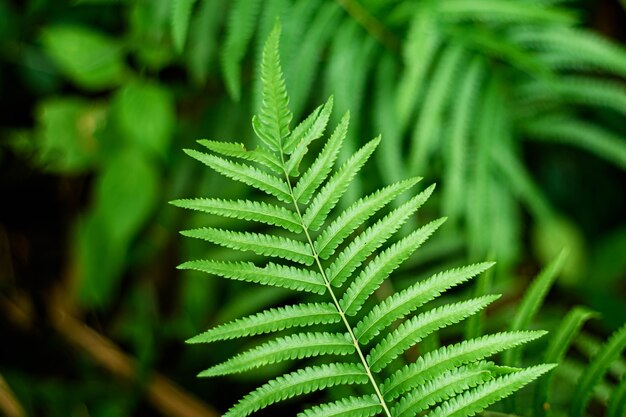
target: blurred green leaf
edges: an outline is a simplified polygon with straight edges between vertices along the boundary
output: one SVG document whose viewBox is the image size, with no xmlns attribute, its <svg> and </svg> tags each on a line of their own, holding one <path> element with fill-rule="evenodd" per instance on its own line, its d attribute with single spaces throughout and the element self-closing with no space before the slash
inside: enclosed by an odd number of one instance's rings
<svg viewBox="0 0 626 417">
<path fill-rule="evenodd" d="M 82 171 L 92 166 L 100 146 L 96 134 L 102 127 L 106 118 L 106 109 L 102 106 L 93 104 L 80 99 L 68 98 L 55 98 L 42 102 L 37 112 L 37 118 L 39 126 L 39 152 L 41 161 L 48 169 L 59 172 L 75 172 Z"/>
<path fill-rule="evenodd" d="M 53 26 L 45 29 L 42 36 L 42 40 L 47 53 L 55 62 L 64 74 L 81 87 L 92 90 L 99 90 L 118 85 L 123 81 L 127 71 L 123 59 L 124 50 L 120 42 L 90 28 L 77 26 Z"/>
<path fill-rule="evenodd" d="M 175 47 L 178 52 L 182 52 L 184 48 L 191 16 L 191 11 L 196 0 L 173 0 L 172 5 L 171 23 L 172 33 L 172 39 L 173 37 Z"/>
<path fill-rule="evenodd" d="M 157 84 L 140 81 L 129 84 L 119 91 L 114 101 L 114 113 L 120 130 L 127 142 L 137 145 L 146 152 L 164 155 L 168 148 L 171 138 L 171 134 L 174 122 L 174 105 L 169 92 Z"/>
<path fill-rule="evenodd" d="M 78 279 L 77 286 L 75 290 L 78 301 L 81 305 L 88 307 L 102 307 L 106 305 L 121 276 L 121 272 L 124 264 L 126 247 L 114 243 L 106 228 L 102 216 L 97 213 L 90 213 L 78 226 L 76 241 Z"/>
<path fill-rule="evenodd" d="M 534 227 L 532 236 L 533 240 L 533 246 L 537 257 L 541 260 L 542 264 L 547 264 L 550 259 L 554 259 L 565 248 L 569 249 L 569 254 L 563 265 L 561 275 L 561 282 L 569 285 L 576 284 L 581 277 L 585 275 L 586 267 L 586 251 L 584 238 L 577 226 L 565 218 L 550 216 L 537 223 Z"/>
<path fill-rule="evenodd" d="M 157 200 L 159 184 L 159 176 L 157 171 L 144 155 L 135 150 L 128 149 L 116 155 L 109 161 L 96 186 L 96 211 L 100 213 L 107 233 L 115 243 L 124 246 L 146 221 Z"/>
</svg>

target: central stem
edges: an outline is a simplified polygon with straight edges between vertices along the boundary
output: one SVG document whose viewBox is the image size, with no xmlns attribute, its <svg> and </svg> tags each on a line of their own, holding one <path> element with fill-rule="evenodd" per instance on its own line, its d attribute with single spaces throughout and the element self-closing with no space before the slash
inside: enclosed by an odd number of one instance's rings
<svg viewBox="0 0 626 417">
<path fill-rule="evenodd" d="M 355 336 L 344 312 L 333 290 L 330 282 L 322 265 L 315 247 L 311 238 L 307 227 L 304 223 L 303 218 L 301 213 L 290 182 L 289 175 L 285 166 L 284 155 L 281 150 L 281 156 L 282 166 L 291 197 L 302 228 L 306 237 L 317 266 L 324 280 L 324 283 L 341 318 L 348 332 L 357 353 L 361 361 L 378 398 L 386 416 L 392 417 L 391 413 L 388 407 L 368 364 L 359 344 L 358 340 Z"/>
</svg>

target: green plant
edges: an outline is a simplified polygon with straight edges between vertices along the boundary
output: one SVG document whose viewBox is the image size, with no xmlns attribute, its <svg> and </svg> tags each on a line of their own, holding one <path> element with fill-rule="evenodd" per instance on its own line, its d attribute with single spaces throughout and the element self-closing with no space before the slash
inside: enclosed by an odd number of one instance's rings
<svg viewBox="0 0 626 417">
<path fill-rule="evenodd" d="M 229 248 L 288 261 L 280 264 L 269 260 L 263 267 L 249 262 L 202 260 L 188 261 L 179 268 L 197 270 L 218 276 L 316 294 L 315 301 L 271 309 L 213 328 L 189 341 L 193 343 L 225 340 L 304 327 L 306 331 L 281 335 L 201 372 L 200 376 L 222 376 L 288 360 L 314 358 L 317 363 L 273 379 L 246 396 L 228 411 L 226 416 L 245 416 L 285 399 L 339 385 L 349 385 L 354 391 L 338 400 L 305 410 L 302 416 L 412 416 L 429 409 L 429 416 L 470 416 L 514 392 L 554 367 L 550 363 L 523 368 L 500 366 L 484 360 L 490 356 L 538 338 L 545 332 L 520 330 L 497 333 L 423 352 L 415 362 L 403 366 L 396 361 L 403 353 L 431 335 L 480 311 L 499 296 L 484 295 L 424 310 L 391 329 L 389 325 L 416 312 L 423 305 L 492 266 L 488 262 L 443 272 L 387 297 L 372 306 L 371 297 L 393 271 L 413 253 L 445 220 L 433 220 L 377 252 L 431 195 L 432 186 L 379 217 L 371 226 L 365 225 L 376 213 L 418 182 L 418 178 L 397 182 L 363 197 L 333 217 L 328 217 L 381 140 L 376 137 L 351 156 L 333 173 L 333 167 L 347 132 L 349 118 L 346 114 L 312 163 L 303 170 L 306 153 L 323 134 L 332 112 L 332 97 L 291 131 L 292 116 L 279 59 L 279 25 L 275 26 L 265 45 L 261 64 L 262 102 L 259 114 L 251 121 L 262 146 L 248 151 L 243 144 L 200 140 L 212 153 L 187 150 L 188 154 L 223 175 L 257 189 L 276 199 L 280 203 L 249 200 L 193 199 L 172 202 L 178 206 L 232 218 L 257 222 L 282 228 L 266 234 L 207 227 L 184 231 L 185 235 Z M 232 161 L 230 157 L 252 162 L 260 167 Z M 348 360 L 327 357 L 348 356 Z M 360 390 L 359 385 L 367 385 L 370 389 Z"/>
</svg>

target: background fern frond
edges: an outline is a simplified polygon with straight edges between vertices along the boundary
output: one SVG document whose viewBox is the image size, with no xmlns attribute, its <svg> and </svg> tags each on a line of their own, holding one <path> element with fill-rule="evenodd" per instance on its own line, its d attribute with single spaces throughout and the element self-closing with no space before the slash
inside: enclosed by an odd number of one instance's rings
<svg viewBox="0 0 626 417">
<path fill-rule="evenodd" d="M 584 415 L 586 409 L 595 385 L 599 382 L 613 361 L 615 361 L 626 347 L 626 326 L 623 326 L 615 332 L 601 349 L 594 357 L 591 363 L 586 369 L 578 382 L 572 398 L 570 413 L 573 417 L 579 417 Z"/>
</svg>

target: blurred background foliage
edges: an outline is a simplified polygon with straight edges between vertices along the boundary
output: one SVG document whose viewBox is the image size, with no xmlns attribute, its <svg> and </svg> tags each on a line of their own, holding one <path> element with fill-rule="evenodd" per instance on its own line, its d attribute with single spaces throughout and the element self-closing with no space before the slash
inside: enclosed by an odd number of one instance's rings
<svg viewBox="0 0 626 417">
<path fill-rule="evenodd" d="M 348 109 L 353 120 L 345 156 L 379 132 L 384 135 L 380 150 L 353 195 L 408 176 L 423 175 L 426 183 L 438 182 L 436 197 L 415 222 L 441 215 L 450 217 L 444 229 L 411 259 L 396 281 L 397 286 L 443 268 L 488 258 L 498 260 L 497 270 L 478 284 L 506 294 L 488 315 L 487 327 L 503 327 L 534 274 L 566 246 L 570 252 L 558 281 L 533 326 L 554 329 L 570 305 L 585 304 L 601 316 L 580 335 L 568 366 L 558 368 L 564 382 L 574 380 L 603 337 L 626 321 L 626 48 L 626 13 L 616 0 L 423 0 L 417 1 L 331 0 L 0 0 L 0 284 L 1 298 L 0 392 L 9 393 L 2 409 L 10 415 L 11 398 L 28 415 L 65 416 L 168 415 L 214 415 L 279 367 L 224 381 L 195 380 L 194 374 L 226 356 L 233 346 L 185 346 L 180 342 L 210 326 L 285 300 L 285 292 L 217 280 L 174 268 L 180 261 L 200 257 L 227 259 L 230 252 L 180 238 L 177 230 L 219 221 L 204 215 L 191 215 L 166 204 L 176 198 L 199 196 L 242 197 L 247 191 L 197 165 L 180 151 L 200 138 L 254 142 L 249 120 L 259 101 L 257 73 L 261 45 L 278 16 L 282 22 L 281 56 L 296 120 L 334 93 L 334 123 Z M 620 361 L 596 391 L 598 416 L 625 370 Z"/>
</svg>

